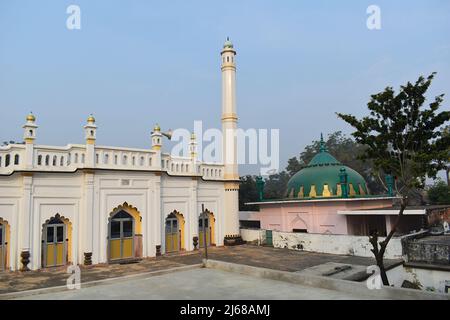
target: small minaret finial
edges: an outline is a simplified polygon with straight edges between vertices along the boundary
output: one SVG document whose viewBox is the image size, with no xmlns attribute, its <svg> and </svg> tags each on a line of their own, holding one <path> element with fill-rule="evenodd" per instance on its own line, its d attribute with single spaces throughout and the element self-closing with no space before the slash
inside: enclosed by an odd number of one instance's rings
<svg viewBox="0 0 450 320">
<path fill-rule="evenodd" d="M 323 137 L 323 133 L 321 133 L 320 142 L 320 152 L 325 152 L 327 151 L 325 143 Z"/>
</svg>

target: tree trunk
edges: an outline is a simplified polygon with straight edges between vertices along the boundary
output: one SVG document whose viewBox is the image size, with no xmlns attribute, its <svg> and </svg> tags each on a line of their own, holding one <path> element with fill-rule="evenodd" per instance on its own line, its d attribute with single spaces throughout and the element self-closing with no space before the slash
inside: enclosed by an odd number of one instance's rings
<svg viewBox="0 0 450 320">
<path fill-rule="evenodd" d="M 406 207 L 407 200 L 406 197 L 402 197 L 401 203 L 400 210 L 395 223 L 391 230 L 385 239 L 385 240 L 378 243 L 378 232 L 376 231 L 369 237 L 369 241 L 373 247 L 371 250 L 373 253 L 380 271 L 380 275 L 382 279 L 383 285 L 389 286 L 389 281 L 386 272 L 384 264 L 384 255 L 388 244 L 390 240 L 393 236 L 397 229 Z"/>
</svg>

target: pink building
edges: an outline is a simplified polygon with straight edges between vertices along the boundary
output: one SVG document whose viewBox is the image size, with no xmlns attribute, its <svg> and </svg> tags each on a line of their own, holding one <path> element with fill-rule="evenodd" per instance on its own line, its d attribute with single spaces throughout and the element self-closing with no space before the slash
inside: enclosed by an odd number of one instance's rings
<svg viewBox="0 0 450 320">
<path fill-rule="evenodd" d="M 287 187 L 287 198 L 278 200 L 263 200 L 249 204 L 259 205 L 260 209 L 259 213 L 252 215 L 258 219 L 262 229 L 290 232 L 298 232 L 359 235 L 369 235 L 370 231 L 376 229 L 380 235 L 385 235 L 391 230 L 391 226 L 395 221 L 395 217 L 398 213 L 398 209 L 393 206 L 395 198 L 392 194 L 381 196 L 370 195 L 365 180 L 358 172 L 342 164 L 327 152 L 322 139 L 320 152 L 316 154 L 307 166 L 295 174 L 289 181 Z M 423 225 L 424 210 L 406 210 L 399 233 L 406 233 L 412 230 L 419 230 Z"/>
</svg>

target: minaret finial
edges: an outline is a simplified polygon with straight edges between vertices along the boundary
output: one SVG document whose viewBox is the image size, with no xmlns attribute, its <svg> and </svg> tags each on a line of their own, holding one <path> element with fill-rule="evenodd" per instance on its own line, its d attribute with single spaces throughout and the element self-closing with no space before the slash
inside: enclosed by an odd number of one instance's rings
<svg viewBox="0 0 450 320">
<path fill-rule="evenodd" d="M 320 144 L 320 152 L 325 152 L 327 151 L 325 143 L 323 137 L 323 133 L 321 133 Z"/>
</svg>

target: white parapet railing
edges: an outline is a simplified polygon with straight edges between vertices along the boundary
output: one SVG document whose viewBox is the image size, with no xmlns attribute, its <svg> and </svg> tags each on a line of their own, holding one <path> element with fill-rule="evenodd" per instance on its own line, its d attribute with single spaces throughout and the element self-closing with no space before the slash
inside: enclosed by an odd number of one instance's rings
<svg viewBox="0 0 450 320">
<path fill-rule="evenodd" d="M 181 176 L 196 176 L 201 177 L 206 180 L 223 180 L 224 167 L 222 163 L 202 163 L 189 157 L 176 157 L 164 153 L 159 155 L 159 151 L 144 149 L 98 146 L 91 149 L 91 154 L 89 154 L 87 145 L 77 144 L 72 144 L 61 147 L 56 146 L 32 145 L 31 166 L 27 161 L 27 150 L 30 146 L 23 144 L 12 144 L 0 147 L 0 175 L 8 175 L 17 171 L 72 172 L 78 169 L 115 169 L 137 171 L 147 170 L 154 171 L 162 171 L 166 172 L 170 175 Z M 89 156 L 93 157 L 89 163 L 88 159 Z"/>
</svg>

